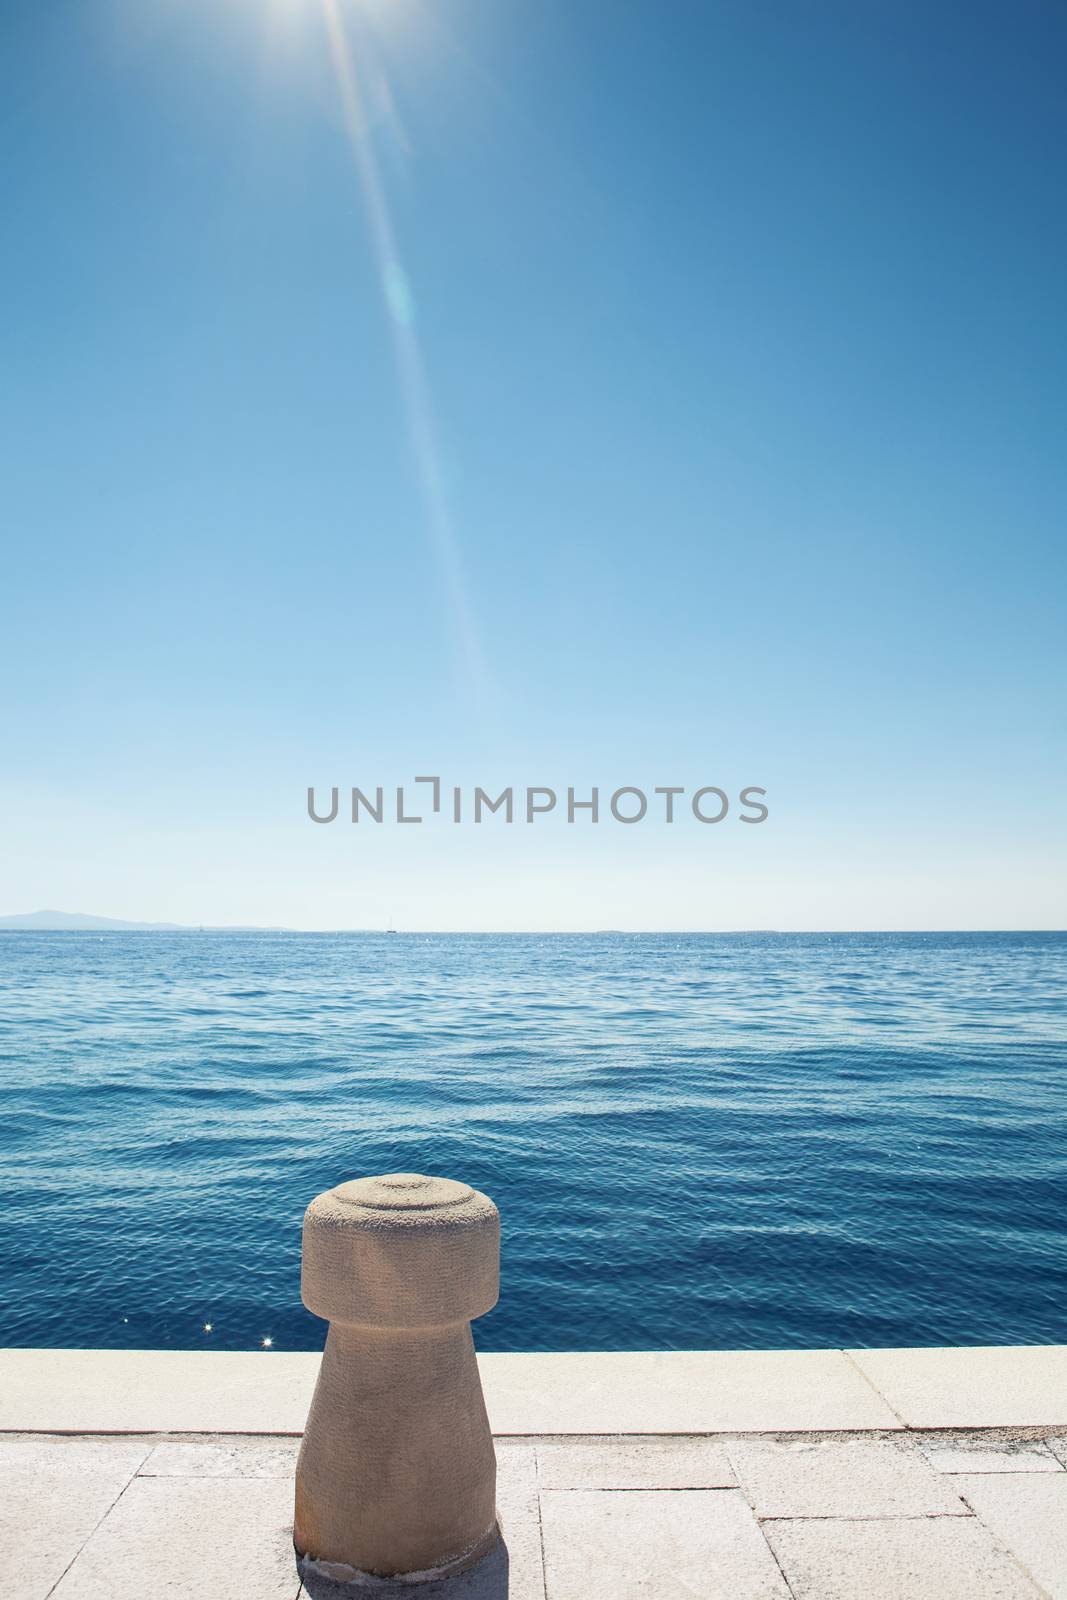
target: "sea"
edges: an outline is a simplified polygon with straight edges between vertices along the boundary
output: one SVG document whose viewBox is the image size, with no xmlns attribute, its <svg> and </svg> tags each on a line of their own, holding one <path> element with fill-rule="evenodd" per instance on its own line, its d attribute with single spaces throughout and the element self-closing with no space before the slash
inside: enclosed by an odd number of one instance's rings
<svg viewBox="0 0 1067 1600">
<path fill-rule="evenodd" d="M 1067 935 L 1054 933 L 437 935 L 21 932 L 0 933 L 0 1075 L 4 1108 L 0 1173 L 0 1346 L 298 1350 L 321 1348 L 326 1329 L 299 1302 L 301 1215 L 314 1194 L 357 1175 L 413 1170 L 463 1180 L 490 1194 L 502 1213 L 501 1301 L 474 1329 L 483 1350 L 760 1348 L 1067 1342 Z"/>
</svg>

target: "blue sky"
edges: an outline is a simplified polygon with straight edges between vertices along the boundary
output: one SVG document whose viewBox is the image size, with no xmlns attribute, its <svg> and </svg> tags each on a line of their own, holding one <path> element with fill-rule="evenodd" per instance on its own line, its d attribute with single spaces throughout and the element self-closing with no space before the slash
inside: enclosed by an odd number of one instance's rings
<svg viewBox="0 0 1067 1600">
<path fill-rule="evenodd" d="M 3 524 L 0 912 L 51 906 L 139 918 L 432 928 L 1057 927 L 1065 926 L 1064 334 L 1065 13 L 1054 5 L 560 0 L 63 0 L 2 9 Z M 764 786 L 771 812 L 763 827 L 717 826 L 314 827 L 305 816 L 306 786 L 391 784 L 431 771 L 461 784 Z M 328 32 L 332 4 L 361 96 L 363 173 Z"/>
</svg>

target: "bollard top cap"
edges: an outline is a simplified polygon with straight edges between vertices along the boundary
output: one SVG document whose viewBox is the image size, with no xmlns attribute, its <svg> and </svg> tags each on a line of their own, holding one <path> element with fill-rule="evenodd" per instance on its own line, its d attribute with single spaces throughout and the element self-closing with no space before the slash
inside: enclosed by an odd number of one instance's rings
<svg viewBox="0 0 1067 1600">
<path fill-rule="evenodd" d="M 355 1205 L 378 1211 L 435 1211 L 460 1205 L 473 1199 L 476 1193 L 469 1185 L 446 1178 L 430 1177 L 415 1173 L 396 1173 L 353 1180 L 337 1186 L 331 1193 L 344 1204 Z"/>
<path fill-rule="evenodd" d="M 499 1284 L 499 1213 L 490 1198 L 460 1181 L 414 1173 L 393 1173 L 351 1180 L 319 1195 L 306 1211 L 303 1234 L 302 1297 L 309 1310 L 332 1321 L 367 1327 L 421 1327 L 469 1319 L 488 1312 L 497 1299 Z"/>
</svg>

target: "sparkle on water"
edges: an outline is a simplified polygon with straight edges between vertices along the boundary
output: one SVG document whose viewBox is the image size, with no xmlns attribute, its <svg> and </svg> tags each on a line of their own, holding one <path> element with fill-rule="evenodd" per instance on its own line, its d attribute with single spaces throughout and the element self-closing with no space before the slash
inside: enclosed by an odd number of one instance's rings
<svg viewBox="0 0 1067 1600">
<path fill-rule="evenodd" d="M 213 1349 L 320 1348 L 326 1328 L 299 1304 L 301 1214 L 315 1193 L 364 1174 L 417 1171 L 460 1179 L 492 1194 L 503 1214 L 502 1302 L 475 1329 L 484 1349 L 752 1347 L 1064 1342 L 1067 1332 L 1067 935 L 535 936 L 97 935 L 0 933 L 0 1090 L 4 1102 L 1 1345 L 188 1347 L 213 1329 Z"/>
</svg>

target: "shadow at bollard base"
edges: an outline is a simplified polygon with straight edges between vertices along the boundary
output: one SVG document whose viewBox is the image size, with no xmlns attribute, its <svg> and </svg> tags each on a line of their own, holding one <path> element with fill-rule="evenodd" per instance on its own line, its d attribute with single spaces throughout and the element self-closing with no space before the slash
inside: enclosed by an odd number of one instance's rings
<svg viewBox="0 0 1067 1600">
<path fill-rule="evenodd" d="M 297 1557 L 298 1571 L 308 1600 L 398 1600 L 406 1596 L 416 1600 L 507 1600 L 509 1585 L 509 1560 L 505 1540 L 495 1524 L 486 1537 L 488 1548 L 477 1549 L 442 1571 L 384 1577 L 343 1568 L 331 1563 L 319 1563 L 304 1557 Z"/>
</svg>

